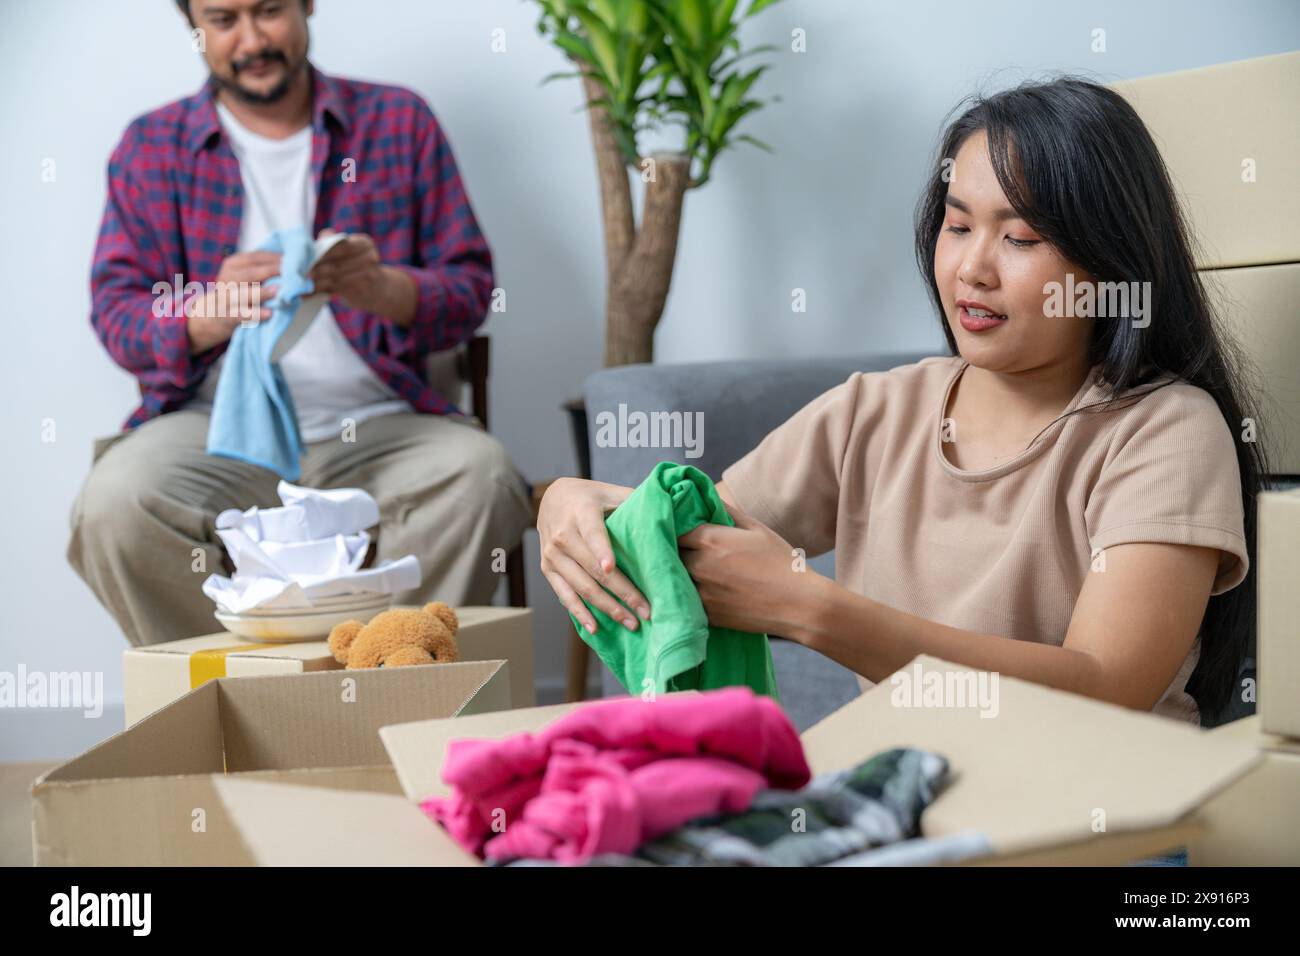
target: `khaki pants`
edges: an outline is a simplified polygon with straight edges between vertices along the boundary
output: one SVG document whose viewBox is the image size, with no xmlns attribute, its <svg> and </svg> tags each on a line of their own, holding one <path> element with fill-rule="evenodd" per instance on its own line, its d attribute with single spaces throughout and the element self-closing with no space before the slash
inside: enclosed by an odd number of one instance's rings
<svg viewBox="0 0 1300 956">
<path fill-rule="evenodd" d="M 206 453 L 209 413 L 182 409 L 154 418 L 130 431 L 96 440 L 92 468 L 71 510 L 67 559 L 117 621 L 132 645 L 147 645 L 220 630 L 213 603 L 200 589 L 210 573 L 230 573 L 222 544 L 215 532 L 215 516 L 226 508 L 279 507 L 278 475 L 262 467 Z M 505 557 L 519 542 L 532 517 L 525 486 L 500 442 L 467 417 L 398 412 L 365 420 L 355 426 L 355 442 L 331 438 L 307 444 L 299 485 L 320 489 L 359 487 L 373 495 L 380 508 L 374 562 L 416 554 L 423 574 L 420 588 L 394 595 L 394 603 L 419 604 L 439 599 L 455 606 L 489 604 L 500 579 Z"/>
</svg>

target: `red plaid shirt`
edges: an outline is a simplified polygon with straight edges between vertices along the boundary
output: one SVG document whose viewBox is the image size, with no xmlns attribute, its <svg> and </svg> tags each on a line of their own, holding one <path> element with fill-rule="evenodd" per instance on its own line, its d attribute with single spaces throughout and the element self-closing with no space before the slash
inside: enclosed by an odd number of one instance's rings
<svg viewBox="0 0 1300 956">
<path fill-rule="evenodd" d="M 371 235 L 384 263 L 403 269 L 414 278 L 419 293 L 414 318 L 406 329 L 390 319 L 350 308 L 336 298 L 329 303 L 341 331 L 373 370 L 418 412 L 440 414 L 456 410 L 427 385 L 424 364 L 429 353 L 451 348 L 470 338 L 485 318 L 493 284 L 491 255 L 463 188 L 449 144 L 429 107 L 413 92 L 400 88 L 328 77 L 313 68 L 312 170 L 318 197 L 313 234 L 325 228 Z M 240 165 L 218 123 L 210 80 L 198 93 L 141 116 L 130 124 L 109 161 L 107 199 L 91 272 L 92 326 L 115 362 L 138 378 L 142 403 L 123 424 L 124 430 L 176 409 L 192 398 L 209 368 L 226 349 L 225 343 L 191 356 L 184 313 L 177 308 L 155 309 L 156 286 L 215 281 L 222 259 L 236 252 L 242 211 Z"/>
</svg>

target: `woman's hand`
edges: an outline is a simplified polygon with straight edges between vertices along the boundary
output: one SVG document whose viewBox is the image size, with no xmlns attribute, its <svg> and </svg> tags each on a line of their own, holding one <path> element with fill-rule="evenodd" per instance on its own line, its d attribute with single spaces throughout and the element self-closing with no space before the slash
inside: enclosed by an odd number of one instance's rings
<svg viewBox="0 0 1300 956">
<path fill-rule="evenodd" d="M 648 621 L 651 611 L 648 601 L 617 568 L 604 522 L 606 514 L 618 507 L 634 489 L 605 483 L 572 478 L 561 478 L 552 483 L 544 495 L 539 509 L 537 525 L 540 540 L 541 570 L 561 602 L 582 624 L 593 635 L 597 625 L 583 599 L 632 630 L 638 629 L 636 614 Z"/>
<path fill-rule="evenodd" d="M 826 580 L 815 572 L 806 570 L 806 561 L 778 534 L 731 503 L 727 507 L 737 527 L 705 523 L 679 538 L 682 560 L 696 585 L 710 624 L 755 633 L 772 633 L 798 641 L 807 617 L 806 609 L 813 598 L 813 582 Z"/>
</svg>

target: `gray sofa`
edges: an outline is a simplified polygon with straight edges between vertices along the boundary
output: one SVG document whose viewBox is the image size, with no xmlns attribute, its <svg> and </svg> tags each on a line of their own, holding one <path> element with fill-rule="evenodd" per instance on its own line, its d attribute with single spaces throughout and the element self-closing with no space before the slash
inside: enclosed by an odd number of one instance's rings
<svg viewBox="0 0 1300 956">
<path fill-rule="evenodd" d="M 592 478 L 628 486 L 638 485 L 658 461 L 669 460 L 692 464 L 717 481 L 724 469 L 756 446 L 762 438 L 810 400 L 845 380 L 854 371 L 878 371 L 912 363 L 932 353 L 902 353 L 815 360 L 750 361 L 668 365 L 635 365 L 603 370 L 588 377 L 583 389 L 589 424 L 594 425 L 597 415 L 606 410 L 617 415 L 620 403 L 630 411 L 703 412 L 704 436 L 700 457 L 686 459 L 683 448 L 626 448 L 597 446 L 594 426 L 589 429 Z M 783 705 L 800 732 L 858 695 L 858 686 L 852 672 L 827 658 L 789 640 L 773 640 L 774 664 Z M 627 693 L 602 663 L 602 686 L 605 696 Z M 833 574 L 833 553 L 809 562 L 820 573 Z"/>
</svg>

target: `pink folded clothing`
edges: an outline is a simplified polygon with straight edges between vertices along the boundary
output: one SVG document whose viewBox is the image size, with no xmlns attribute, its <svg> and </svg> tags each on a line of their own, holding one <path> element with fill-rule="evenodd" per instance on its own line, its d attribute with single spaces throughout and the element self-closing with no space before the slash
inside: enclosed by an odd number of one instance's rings
<svg viewBox="0 0 1300 956">
<path fill-rule="evenodd" d="M 494 860 L 529 858 L 580 864 L 601 853 L 632 853 L 643 844 L 697 817 L 745 811 L 759 789 L 799 789 L 811 776 L 799 736 L 778 703 L 743 686 L 698 693 L 664 696 L 652 702 L 630 697 L 598 701 L 580 707 L 535 733 L 519 733 L 503 739 L 459 739 L 449 743 L 442 778 L 453 789 L 449 797 L 425 799 L 420 806 L 469 852 Z"/>
</svg>

